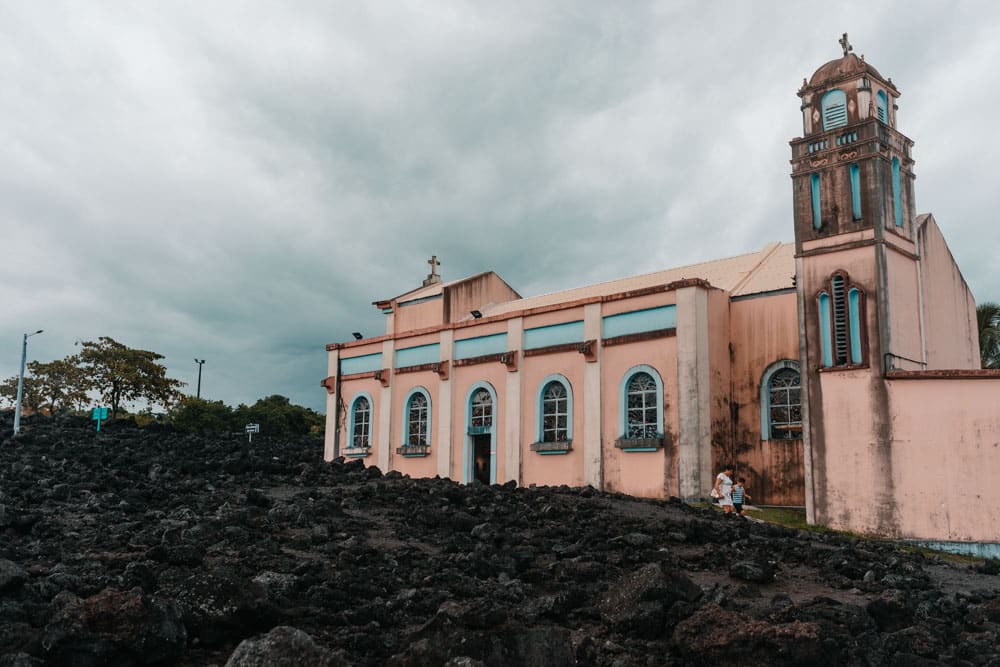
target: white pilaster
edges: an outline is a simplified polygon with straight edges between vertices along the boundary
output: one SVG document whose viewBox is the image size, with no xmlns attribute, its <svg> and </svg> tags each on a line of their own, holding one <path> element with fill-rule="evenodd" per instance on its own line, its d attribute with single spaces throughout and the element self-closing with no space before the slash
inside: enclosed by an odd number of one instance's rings
<svg viewBox="0 0 1000 667">
<path fill-rule="evenodd" d="M 337 418 L 337 403 L 340 398 L 339 394 L 327 391 L 324 446 L 324 461 L 332 461 L 335 455 L 334 447 L 338 429 Z M 328 352 L 328 364 L 327 377 L 338 376 L 338 371 L 340 352 L 339 348 Z"/>
<path fill-rule="evenodd" d="M 382 472 L 390 471 L 391 459 L 391 448 L 392 444 L 391 435 L 392 382 L 387 386 L 383 386 L 380 391 L 378 418 L 379 429 L 378 434 L 378 441 L 377 464 Z M 382 362 L 383 368 L 391 369 L 394 364 L 394 340 L 390 339 L 382 342 Z"/>
<path fill-rule="evenodd" d="M 516 351 L 519 357 L 518 362 L 518 371 L 508 372 L 505 385 L 505 431 L 504 447 L 505 479 L 497 482 L 514 480 L 520 484 L 522 479 L 521 470 L 521 390 L 522 374 L 519 368 L 523 362 L 523 318 L 517 317 L 509 320 L 507 334 L 508 350 Z"/>
<path fill-rule="evenodd" d="M 583 411 L 584 416 L 583 441 L 583 482 L 600 490 L 603 486 L 602 417 L 602 383 L 601 362 L 602 350 L 598 346 L 596 362 L 584 362 Z M 584 306 L 584 339 L 599 341 L 594 344 L 599 346 L 602 324 L 600 303 L 592 303 Z"/>
<path fill-rule="evenodd" d="M 452 413 L 453 409 L 452 392 L 452 382 L 450 378 L 450 374 L 454 369 L 449 370 L 449 379 L 438 381 L 438 390 L 436 419 L 438 432 L 437 453 L 437 474 L 443 478 L 451 478 L 453 445 L 452 440 Z M 453 346 L 453 332 L 450 328 L 441 332 L 440 337 L 440 360 L 451 362 Z"/>
<path fill-rule="evenodd" d="M 686 287 L 677 290 L 677 352 L 679 433 L 678 444 L 679 493 L 682 499 L 705 497 L 712 485 L 713 476 L 711 456 L 711 397 L 708 331 L 708 294 L 706 289 L 699 287 Z"/>
</svg>

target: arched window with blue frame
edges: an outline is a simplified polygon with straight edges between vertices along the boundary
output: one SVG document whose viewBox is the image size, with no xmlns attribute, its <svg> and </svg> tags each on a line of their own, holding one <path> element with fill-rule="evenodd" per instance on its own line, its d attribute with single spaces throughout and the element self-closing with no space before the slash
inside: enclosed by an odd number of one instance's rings
<svg viewBox="0 0 1000 667">
<path fill-rule="evenodd" d="M 638 440 L 662 439 L 664 434 L 663 399 L 663 384 L 660 375 L 652 366 L 641 365 L 631 368 L 623 377 L 620 387 L 620 425 L 621 439 L 625 441 Z"/>
<path fill-rule="evenodd" d="M 823 127 L 824 131 L 843 126 L 847 124 L 848 118 L 846 94 L 842 89 L 833 89 L 824 94 L 821 100 L 821 104 Z"/>
<path fill-rule="evenodd" d="M 350 419 L 349 428 L 350 446 L 354 448 L 371 448 L 373 413 L 371 397 L 363 392 L 353 397 L 349 410 Z"/>
<path fill-rule="evenodd" d="M 781 360 L 768 367 L 762 376 L 760 388 L 761 416 L 761 440 L 784 440 L 801 439 L 802 432 L 801 381 L 799 363 L 793 360 Z"/>
<path fill-rule="evenodd" d="M 422 387 L 414 387 L 406 397 L 402 428 L 403 438 L 403 447 L 429 447 L 431 439 L 431 402 L 430 397 L 426 389 Z"/>
<path fill-rule="evenodd" d="M 850 283 L 847 275 L 842 271 L 837 271 L 832 275 L 826 288 L 817 294 L 818 322 L 821 362 L 822 367 L 859 366 L 865 363 L 866 355 L 866 332 L 864 292 L 861 288 Z"/>
<path fill-rule="evenodd" d="M 550 375 L 542 380 L 539 386 L 536 404 L 536 432 L 538 441 L 543 443 L 568 442 L 572 440 L 573 432 L 573 403 L 572 388 L 568 380 L 563 375 Z"/>
<path fill-rule="evenodd" d="M 888 101 L 885 91 L 879 90 L 876 95 L 876 110 L 877 118 L 881 123 L 889 124 Z"/>
<path fill-rule="evenodd" d="M 852 218 L 856 221 L 862 219 L 861 198 L 860 169 L 858 163 L 852 163 L 849 167 L 850 184 L 852 207 Z"/>
<path fill-rule="evenodd" d="M 462 481 L 467 483 L 475 480 L 487 484 L 497 483 L 497 442 L 496 421 L 498 417 L 496 413 L 497 399 L 496 391 L 490 383 L 482 381 L 474 384 L 469 388 L 466 400 L 466 436 L 463 450 Z"/>
</svg>

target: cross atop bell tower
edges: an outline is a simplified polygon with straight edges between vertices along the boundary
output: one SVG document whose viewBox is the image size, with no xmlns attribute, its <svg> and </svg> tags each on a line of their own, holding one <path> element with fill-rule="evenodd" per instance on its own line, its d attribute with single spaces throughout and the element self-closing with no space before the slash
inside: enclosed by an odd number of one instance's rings
<svg viewBox="0 0 1000 667">
<path fill-rule="evenodd" d="M 843 54 L 846 58 L 849 52 L 853 51 L 853 46 L 851 46 L 848 40 L 848 35 L 845 31 L 839 41 L 843 50 Z"/>
</svg>

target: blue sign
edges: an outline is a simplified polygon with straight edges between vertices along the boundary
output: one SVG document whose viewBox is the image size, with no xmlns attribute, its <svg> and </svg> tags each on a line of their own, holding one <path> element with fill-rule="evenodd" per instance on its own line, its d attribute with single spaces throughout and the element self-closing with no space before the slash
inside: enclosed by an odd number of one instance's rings
<svg viewBox="0 0 1000 667">
<path fill-rule="evenodd" d="M 102 420 L 107 420 L 108 416 L 108 407 L 96 407 L 92 409 L 92 413 L 91 418 L 97 422 L 97 430 L 99 433 Z"/>
</svg>

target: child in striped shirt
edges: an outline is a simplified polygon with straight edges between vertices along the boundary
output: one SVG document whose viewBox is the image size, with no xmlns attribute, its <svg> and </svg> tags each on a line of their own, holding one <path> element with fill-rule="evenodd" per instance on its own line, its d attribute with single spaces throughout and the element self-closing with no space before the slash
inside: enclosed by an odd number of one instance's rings
<svg viewBox="0 0 1000 667">
<path fill-rule="evenodd" d="M 750 494 L 746 492 L 745 483 L 745 478 L 740 477 L 735 485 L 733 486 L 731 495 L 734 508 L 736 514 L 742 516 L 744 512 L 743 508 L 744 500 L 750 500 L 751 498 Z"/>
</svg>

